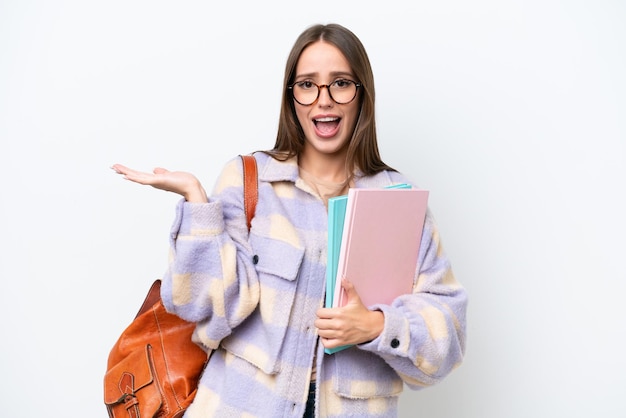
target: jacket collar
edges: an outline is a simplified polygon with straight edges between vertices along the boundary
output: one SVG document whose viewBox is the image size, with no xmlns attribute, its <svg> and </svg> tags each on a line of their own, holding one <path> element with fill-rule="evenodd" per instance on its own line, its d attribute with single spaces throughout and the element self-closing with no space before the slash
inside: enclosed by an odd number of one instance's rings
<svg viewBox="0 0 626 418">
<path fill-rule="evenodd" d="M 297 157 L 293 157 L 285 161 L 279 161 L 264 153 L 258 153 L 254 156 L 256 157 L 260 167 L 259 174 L 259 181 L 273 182 L 290 181 L 295 183 L 299 177 L 299 173 L 297 161 Z"/>
<path fill-rule="evenodd" d="M 263 153 L 256 153 L 256 157 L 260 167 L 259 176 L 260 181 L 272 182 L 289 181 L 295 183 L 299 178 L 299 171 L 297 161 L 297 157 L 295 156 L 285 161 L 279 161 Z M 371 176 L 364 176 L 361 171 L 356 169 L 354 181 L 357 188 L 376 188 L 389 186 L 394 183 L 388 171 L 383 171 Z"/>
</svg>

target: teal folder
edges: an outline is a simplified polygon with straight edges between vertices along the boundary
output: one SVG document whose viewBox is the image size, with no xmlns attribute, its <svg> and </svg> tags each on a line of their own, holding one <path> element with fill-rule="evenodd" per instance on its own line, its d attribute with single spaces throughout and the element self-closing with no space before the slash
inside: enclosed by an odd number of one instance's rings
<svg viewBox="0 0 626 418">
<path fill-rule="evenodd" d="M 333 303 L 333 296 L 337 272 L 344 222 L 347 204 L 347 195 L 330 198 L 328 202 L 328 238 L 327 251 L 328 257 L 326 271 L 326 284 L 325 307 L 332 307 Z"/>
<path fill-rule="evenodd" d="M 338 265 L 345 217 L 348 198 L 347 194 L 346 195 L 330 198 L 328 202 L 328 230 L 326 282 L 325 307 L 333 307 L 333 303 Z M 406 189 L 411 188 L 411 185 L 406 183 L 399 184 L 388 186 L 385 188 L 395 189 L 399 188 Z M 326 354 L 331 354 L 349 347 L 350 346 L 342 346 L 331 349 L 325 348 Z"/>
</svg>

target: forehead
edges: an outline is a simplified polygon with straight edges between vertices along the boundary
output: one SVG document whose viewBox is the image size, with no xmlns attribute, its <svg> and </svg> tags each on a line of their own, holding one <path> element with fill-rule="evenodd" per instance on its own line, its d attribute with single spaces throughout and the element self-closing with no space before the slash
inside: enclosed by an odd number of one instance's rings
<svg viewBox="0 0 626 418">
<path fill-rule="evenodd" d="M 309 45 L 304 49 L 299 58 L 296 67 L 296 75 L 308 74 L 309 75 L 322 75 L 330 73 L 352 73 L 349 62 L 340 50 L 335 46 L 323 41 L 317 41 Z"/>
</svg>

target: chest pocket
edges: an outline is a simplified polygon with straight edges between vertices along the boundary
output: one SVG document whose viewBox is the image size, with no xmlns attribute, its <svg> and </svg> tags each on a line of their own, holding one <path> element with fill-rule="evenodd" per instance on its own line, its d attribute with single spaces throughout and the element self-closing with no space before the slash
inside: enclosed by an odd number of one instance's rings
<svg viewBox="0 0 626 418">
<path fill-rule="evenodd" d="M 250 243 L 255 252 L 253 259 L 259 280 L 260 290 L 260 300 L 256 309 L 231 335 L 222 341 L 222 347 L 236 356 L 241 358 L 256 366 L 267 374 L 274 374 L 280 371 L 279 355 L 283 344 L 288 327 L 296 291 L 296 280 L 304 255 L 304 249 L 296 247 L 286 242 L 278 240 L 251 234 Z"/>
</svg>

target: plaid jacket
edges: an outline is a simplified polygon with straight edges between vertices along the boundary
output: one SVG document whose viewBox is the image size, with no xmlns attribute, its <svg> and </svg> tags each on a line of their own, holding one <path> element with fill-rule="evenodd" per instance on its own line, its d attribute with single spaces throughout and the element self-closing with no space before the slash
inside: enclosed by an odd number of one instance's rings
<svg viewBox="0 0 626 418">
<path fill-rule="evenodd" d="M 243 207 L 242 166 L 238 157 L 227 163 L 216 185 L 209 203 L 195 204 L 182 201 L 178 204 L 170 238 L 171 244 L 169 267 L 163 279 L 162 296 L 167 309 L 185 319 L 198 323 L 193 339 L 206 349 L 213 351 L 200 382 L 196 398 L 186 414 L 186 418 L 229 417 L 303 417 L 314 357 L 317 371 L 316 414 L 320 417 L 397 417 L 397 402 L 404 385 L 416 389 L 435 384 L 461 363 L 465 344 L 466 291 L 455 279 L 441 246 L 439 236 L 431 214 L 427 214 L 419 257 L 420 267 L 413 293 L 398 298 L 390 305 L 375 306 L 385 315 L 384 330 L 376 340 L 325 356 L 314 327 L 315 313 L 324 300 L 327 236 L 327 212 L 324 204 L 299 177 L 296 158 L 282 163 L 262 153 L 256 153 L 259 170 L 259 198 L 250 233 L 247 229 Z M 386 171 L 370 177 L 356 176 L 355 187 L 381 187 L 410 181 L 399 173 Z"/>
</svg>

